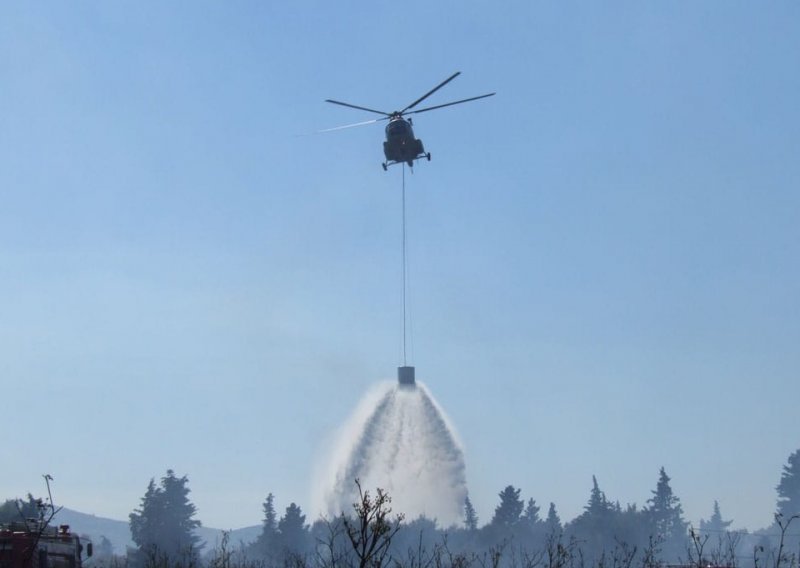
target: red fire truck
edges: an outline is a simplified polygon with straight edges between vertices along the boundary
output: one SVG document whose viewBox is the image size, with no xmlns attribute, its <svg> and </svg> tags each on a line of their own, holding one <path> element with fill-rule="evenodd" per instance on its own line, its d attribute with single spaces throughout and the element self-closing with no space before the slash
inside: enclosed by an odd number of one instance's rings
<svg viewBox="0 0 800 568">
<path fill-rule="evenodd" d="M 17 522 L 0 526 L 0 568 L 82 568 L 82 560 L 84 547 L 79 537 L 71 532 L 68 525 L 61 525 L 57 527 L 44 526 L 37 520 L 30 520 L 26 522 Z M 85 557 L 92 557 L 92 545 L 89 541 L 85 548 Z"/>
</svg>

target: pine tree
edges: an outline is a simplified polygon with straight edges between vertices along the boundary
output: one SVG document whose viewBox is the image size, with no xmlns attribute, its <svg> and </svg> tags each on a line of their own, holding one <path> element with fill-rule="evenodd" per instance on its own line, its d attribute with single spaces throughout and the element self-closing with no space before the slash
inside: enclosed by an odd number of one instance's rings
<svg viewBox="0 0 800 568">
<path fill-rule="evenodd" d="M 278 521 L 274 506 L 274 497 L 272 493 L 269 493 L 263 505 L 264 516 L 262 530 L 255 543 L 253 543 L 251 552 L 262 559 L 277 553 L 278 539 Z"/>
<path fill-rule="evenodd" d="M 148 555 L 154 555 L 174 561 L 188 561 L 197 559 L 199 539 L 193 531 L 201 525 L 200 521 L 193 518 L 197 509 L 188 499 L 189 490 L 187 486 L 188 480 L 186 476 L 179 478 L 169 469 L 158 487 L 151 478 L 139 508 L 130 514 L 130 528 L 133 540 L 137 545 L 139 554 L 135 561 L 143 563 Z"/>
<path fill-rule="evenodd" d="M 648 521 L 653 536 L 664 538 L 664 549 L 667 554 L 676 554 L 685 552 L 685 546 L 688 524 L 683 518 L 683 513 L 680 501 L 674 494 L 669 484 L 670 479 L 662 466 L 656 488 L 652 492 L 653 496 L 648 501 L 649 506 L 643 510 L 645 517 Z"/>
<path fill-rule="evenodd" d="M 541 522 L 539 515 L 540 507 L 537 506 L 535 500 L 531 498 L 527 503 L 523 514 L 522 515 L 522 521 L 528 529 L 534 530 Z"/>
<path fill-rule="evenodd" d="M 584 507 L 585 513 L 591 516 L 603 516 L 611 509 L 604 492 L 600 491 L 596 476 L 592 475 L 593 487 L 591 491 L 589 500 L 586 506 Z"/>
<path fill-rule="evenodd" d="M 165 514 L 164 529 L 167 534 L 171 534 L 178 550 L 195 549 L 201 540 L 192 533 L 201 525 L 200 521 L 192 518 L 196 513 L 196 507 L 187 499 L 190 491 L 187 486 L 188 476 L 177 478 L 172 470 L 168 470 L 166 475 L 161 480 L 161 486 L 163 490 L 164 503 L 163 508 Z"/>
<path fill-rule="evenodd" d="M 150 550 L 158 546 L 159 542 L 158 531 L 162 514 L 161 509 L 163 501 L 160 497 L 161 491 L 156 484 L 153 478 L 151 478 L 144 496 L 142 497 L 140 508 L 136 510 L 129 515 L 130 529 L 133 541 L 136 543 L 140 551 L 146 550 Z"/>
<path fill-rule="evenodd" d="M 524 506 L 523 502 L 520 498 L 520 489 L 516 489 L 509 484 L 503 491 L 499 493 L 500 503 L 495 510 L 491 525 L 498 528 L 509 528 L 513 527 L 519 522 Z"/>
<path fill-rule="evenodd" d="M 782 515 L 784 519 L 788 519 L 795 515 L 800 514 L 800 450 L 797 450 L 789 456 L 787 465 L 783 465 L 783 470 L 780 481 L 776 489 L 778 493 L 777 508 L 777 514 Z"/>
<path fill-rule="evenodd" d="M 714 500 L 713 513 L 711 517 L 708 521 L 701 519 L 699 525 L 700 531 L 710 533 L 722 533 L 728 530 L 728 527 L 732 524 L 732 520 L 724 521 L 721 515 L 718 501 Z"/>
<path fill-rule="evenodd" d="M 598 561 L 603 552 L 612 548 L 614 544 L 614 537 L 615 515 L 614 506 L 609 503 L 604 492 L 600 490 L 596 477 L 592 475 L 592 487 L 588 501 L 584 508 L 584 512 L 572 521 L 565 527 L 565 531 L 571 536 L 583 542 L 582 549 L 590 565 Z"/>
<path fill-rule="evenodd" d="M 286 509 L 284 516 L 278 522 L 278 532 L 283 551 L 287 551 L 294 554 L 304 554 L 308 546 L 309 532 L 309 527 L 305 523 L 306 517 L 295 503 L 291 503 Z"/>
<path fill-rule="evenodd" d="M 35 499 L 29 492 L 26 500 L 18 499 L 10 499 L 5 501 L 0 507 L 0 523 L 9 523 L 17 521 L 24 521 L 30 518 L 38 518 L 41 505 L 43 501 Z"/>
<path fill-rule="evenodd" d="M 547 516 L 545 522 L 547 529 L 549 533 L 555 534 L 562 531 L 562 527 L 560 518 L 557 513 L 555 504 L 551 502 L 549 507 Z"/>
<path fill-rule="evenodd" d="M 477 530 L 478 524 L 478 517 L 476 512 L 468 496 L 465 498 L 464 511 L 465 516 L 464 521 L 465 528 L 470 531 L 474 531 Z"/>
<path fill-rule="evenodd" d="M 579 532 L 589 534 L 602 532 L 603 528 L 608 526 L 612 515 L 614 511 L 614 506 L 609 503 L 604 492 L 599 487 L 596 476 L 592 475 L 592 482 L 593 484 L 588 502 L 584 507 L 584 512 L 570 523 L 573 529 Z"/>
<path fill-rule="evenodd" d="M 264 532 L 273 533 L 277 530 L 277 517 L 274 506 L 274 497 L 272 493 L 269 493 L 263 505 L 264 514 L 263 527 Z"/>
</svg>

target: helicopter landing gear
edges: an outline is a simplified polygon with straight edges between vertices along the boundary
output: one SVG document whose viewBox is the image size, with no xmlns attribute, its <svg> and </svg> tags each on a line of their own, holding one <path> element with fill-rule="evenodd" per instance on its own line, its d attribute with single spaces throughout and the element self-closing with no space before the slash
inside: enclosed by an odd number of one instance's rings
<svg viewBox="0 0 800 568">
<path fill-rule="evenodd" d="M 384 161 L 381 165 L 384 171 L 387 171 L 388 169 L 388 167 L 386 163 Z"/>
</svg>

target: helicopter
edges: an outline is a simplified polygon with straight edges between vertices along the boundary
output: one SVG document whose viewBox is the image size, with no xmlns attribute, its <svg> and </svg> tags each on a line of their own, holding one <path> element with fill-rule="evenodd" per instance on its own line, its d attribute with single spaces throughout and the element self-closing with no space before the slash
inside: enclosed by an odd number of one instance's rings
<svg viewBox="0 0 800 568">
<path fill-rule="evenodd" d="M 461 72 L 456 72 L 427 93 L 399 111 L 388 112 L 376 110 L 339 101 L 328 99 L 325 102 L 383 115 L 384 117 L 324 130 L 319 132 L 326 132 L 375 123 L 384 120 L 388 120 L 385 130 L 386 139 L 383 144 L 386 161 L 381 164 L 386 172 L 390 165 L 405 163 L 412 167 L 415 160 L 425 158 L 430 162 L 431 154 L 425 151 L 421 140 L 414 137 L 412 118 L 405 116 L 429 111 L 493 96 L 495 92 L 487 94 L 429 107 L 413 110 L 416 106 L 458 76 Z"/>
</svg>

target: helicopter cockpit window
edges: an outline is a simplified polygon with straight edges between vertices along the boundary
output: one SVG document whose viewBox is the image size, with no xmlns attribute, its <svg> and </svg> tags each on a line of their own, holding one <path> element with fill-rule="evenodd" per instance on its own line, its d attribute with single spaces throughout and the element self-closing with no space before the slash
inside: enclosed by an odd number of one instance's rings
<svg viewBox="0 0 800 568">
<path fill-rule="evenodd" d="M 392 135 L 403 135 L 406 131 L 406 123 L 401 121 L 395 121 L 388 124 L 387 127 L 387 132 Z"/>
</svg>

